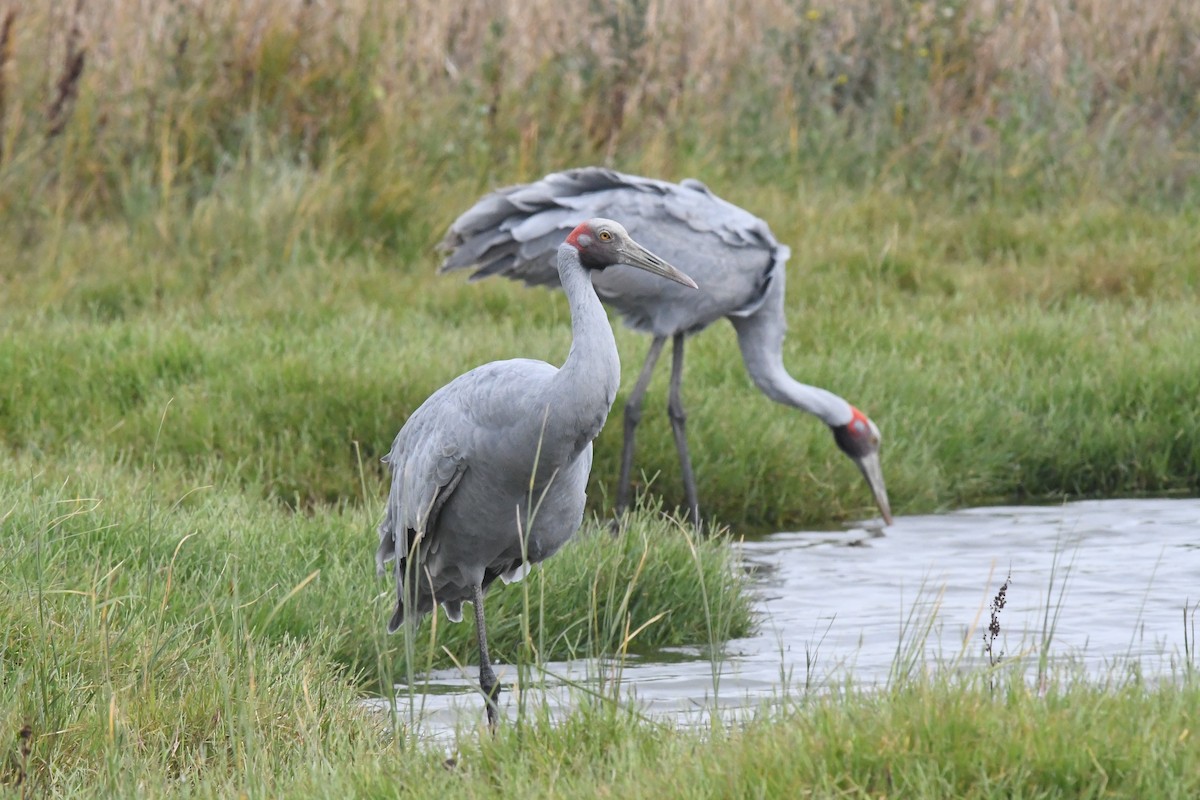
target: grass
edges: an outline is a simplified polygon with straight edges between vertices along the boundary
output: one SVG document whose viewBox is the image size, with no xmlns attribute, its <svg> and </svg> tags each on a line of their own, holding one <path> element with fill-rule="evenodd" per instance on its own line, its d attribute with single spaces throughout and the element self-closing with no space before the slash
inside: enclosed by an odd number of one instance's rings
<svg viewBox="0 0 1200 800">
<path fill-rule="evenodd" d="M 219 225 L 203 214 L 176 218 L 169 241 L 146 220 L 88 223 L 26 249 L 8 239 L 13 270 L 0 303 L 5 348 L 0 353 L 0 438 L 11 450 L 53 456 L 68 442 L 81 442 L 111 461 L 148 467 L 150 459 L 186 486 L 225 480 L 296 508 L 370 500 L 385 492 L 381 457 L 404 418 L 431 392 L 471 365 L 518 354 L 561 361 L 569 342 L 566 308 L 557 295 L 494 282 L 473 285 L 434 275 L 433 235 L 416 244 L 412 262 L 380 253 L 347 252 L 327 223 L 337 197 L 324 196 L 332 178 L 250 169 L 247 187 L 207 202 L 223 209 Z M 1200 428 L 1193 398 L 1200 390 L 1191 355 L 1200 345 L 1191 319 L 1200 281 L 1191 253 L 1200 248 L 1200 226 L 1193 208 L 1153 213 L 1095 202 L 1033 212 L 1009 206 L 965 210 L 874 190 L 848 197 L 822 192 L 800 195 L 733 187 L 728 194 L 748 205 L 791 210 L 771 222 L 794 249 L 785 360 L 798 377 L 842 393 L 878 420 L 885 437 L 884 465 L 895 507 L 909 513 L 990 501 L 1197 491 L 1200 442 L 1179 432 Z M 740 529 L 819 524 L 870 513 L 870 498 L 822 425 L 762 399 L 747 379 L 729 326 L 718 325 L 693 340 L 685 390 L 699 487 L 705 512 Z M 671 508 L 683 498 L 665 416 L 666 369 L 656 376 L 639 440 L 638 466 Z M 598 442 L 592 497 L 598 511 L 613 494 L 621 428 L 610 424 Z M 627 391 L 649 341 L 619 330 Z M 279 231 L 305 231 L 290 252 Z M 284 201 L 288 190 L 312 203 Z"/>
<path fill-rule="evenodd" d="M 1195 682 L 1094 684 L 1050 664 L 1036 692 L 1000 663 L 986 673 L 901 681 L 885 690 L 802 695 L 746 724 L 698 734 L 646 724 L 598 699 L 555 726 L 544 720 L 460 742 L 456 770 L 357 703 L 409 670 L 473 659 L 470 625 L 419 629 L 410 650 L 381 634 L 391 594 L 370 568 L 385 481 L 379 458 L 410 411 L 439 386 L 476 363 L 519 355 L 561 361 L 570 345 L 566 306 L 556 294 L 435 276 L 435 241 L 481 191 L 588 162 L 674 179 L 691 175 L 766 219 L 793 251 L 785 361 L 798 377 L 842 393 L 880 422 L 892 506 L 901 514 L 1006 500 L 1200 492 L 1196 300 L 1200 292 L 1196 3 L 1145 1 L 1135 15 L 1115 0 L 901 2 L 595 3 L 568 22 L 549 0 L 502 8 L 454 1 L 410 9 L 381 2 L 157 4 L 85 0 L 56 4 L 0 3 L 0 547 L 0 794 L 19 796 L 490 796 L 499 791 L 541 796 L 1195 796 Z M 488 600 L 496 655 L 518 662 L 723 641 L 751 625 L 746 588 L 722 539 L 702 541 L 661 513 L 683 499 L 666 415 L 647 413 L 638 435 L 644 509 L 616 540 L 589 523 L 573 545 L 527 579 Z M 830 524 L 872 513 L 861 479 L 818 424 L 763 400 L 744 374 L 731 330 L 720 324 L 689 343 L 688 426 L 704 512 L 736 531 Z M 611 424 L 597 442 L 590 507 L 602 518 L 612 498 L 621 426 Z M 618 330 L 627 386 L 648 342 Z M 665 407 L 665 369 L 649 395 Z"/>
<path fill-rule="evenodd" d="M 156 471 L 117 474 L 85 450 L 75 450 L 75 464 L 51 470 L 28 459 L 8 460 L 0 501 L 4 510 L 4 549 L 11 568 L 2 585 L 13 602 L 7 616 L 12 626 L 37 616 L 41 631 L 72 629 L 99 650 L 109 645 L 107 628 L 115 614 L 122 620 L 123 636 L 166 641 L 185 632 L 202 642 L 216 633 L 273 647 L 282 642 L 305 642 L 339 664 L 345 674 L 371 686 L 406 667 L 400 639 L 378 635 L 395 599 L 392 581 L 375 577 L 370 547 L 375 536 L 373 514 L 360 508 L 325 508 L 300 516 L 264 499 L 207 484 L 178 493 Z M 697 542 L 690 530 L 646 509 L 617 537 L 592 522 L 553 562 L 557 569 L 537 570 L 520 585 L 492 592 L 488 606 L 491 650 L 501 661 L 514 659 L 533 631 L 536 656 L 549 659 L 713 641 L 712 625 L 720 639 L 743 635 L 750 629 L 749 602 L 725 536 Z M 442 616 L 437 641 L 417 651 L 421 667 L 440 666 L 473 658 L 473 625 L 448 625 Z M 53 662 L 52 642 L 29 630 L 10 645 L 15 659 L 32 663 Z M 418 633 L 418 641 L 430 636 L 428 618 Z M 624 641 L 626 632 L 641 629 L 636 642 Z"/>
<path fill-rule="evenodd" d="M 382 631 L 394 599 L 389 579 L 375 579 L 371 555 L 374 515 L 358 508 L 326 509 L 300 516 L 256 495 L 208 485 L 176 494 L 170 480 L 159 482 L 157 469 L 121 471 L 79 447 L 67 465 L 48 467 L 29 458 L 6 459 L 0 493 L 5 574 L 0 580 L 0 658 L 6 678 L 0 697 L 0 730 L 16 731 L 27 723 L 35 733 L 35 776 L 69 795 L 99 773 L 115 794 L 145 768 L 148 780 L 209 781 L 209 775 L 280 769 L 325 760 L 327 737 L 367 738 L 379 745 L 381 723 L 357 705 L 363 691 L 384 691 L 396 677 L 432 667 L 476 661 L 473 626 L 440 624 L 434 640 L 429 619 L 417 632 L 413 650 Z M 505 662 L 610 654 L 745 635 L 750 624 L 748 597 L 724 538 L 696 541 L 691 532 L 646 509 L 617 538 L 593 524 L 551 562 L 556 569 L 538 569 L 521 584 L 492 591 L 488 608 L 493 656 Z"/>
<path fill-rule="evenodd" d="M 47 194 L 58 197 L 60 212 L 99 211 L 148 200 L 191 203 L 234 158 L 281 155 L 323 165 L 356 158 L 357 151 L 404 152 L 416 188 L 445 176 L 479 188 L 490 179 L 529 178 L 565 163 L 605 160 L 668 176 L 692 172 L 725 185 L 738 176 L 772 184 L 807 176 L 869 184 L 881 180 L 920 191 L 954 186 L 962 201 L 1008 195 L 1027 202 L 1071 192 L 1174 201 L 1195 191 L 1199 62 L 1190 37 L 1200 20 L 1188 0 L 1151 0 L 1132 13 L 1116 0 L 1048 0 L 1017 5 L 965 0 L 932 3 L 817 0 L 769 0 L 745 8 L 701 0 L 613 0 L 578 10 L 568 21 L 551 0 L 487 7 L 461 0 L 420 6 L 414 13 L 374 0 L 346 0 L 329 4 L 245 2 L 136 9 L 122 0 L 86 0 L 58 7 L 16 10 L 7 37 L 2 137 L 9 189 L 5 211 L 34 211 Z M 379 221 L 412 225 L 422 206 L 403 202 L 378 173 L 349 193 Z M 386 239 L 396 235 L 385 223 L 371 231 Z"/>
<path fill-rule="evenodd" d="M 647 797 L 893 795 L 920 797 L 1189 797 L 1195 794 L 1200 754 L 1191 719 L 1198 698 L 1195 685 L 1145 684 L 1135 680 L 1103 686 L 1061 668 L 1040 692 L 1011 675 L 994 688 L 980 677 L 935 677 L 879 692 L 848 687 L 838 695 L 811 695 L 736 726 L 718 726 L 705 735 L 652 724 L 602 700 L 586 701 L 565 720 L 553 724 L 535 713 L 523 726 L 502 726 L 495 739 L 480 731 L 459 736 L 452 769 L 444 766 L 445 752 L 390 743 L 373 721 L 343 693 L 331 692 L 285 654 L 253 655 L 259 685 L 223 686 L 234 696 L 213 698 L 210 739 L 189 740 L 190 725 L 209 721 L 172 719 L 160 729 L 116 702 L 87 729 L 91 749 L 80 758 L 59 758 L 29 777 L 32 792 L 125 794 L 136 786 L 140 796 L 195 796 L 384 797 L 492 796 L 499 788 L 531 797 Z M 35 736 L 32 751 L 40 757 L 59 736 Z M 223 716 L 232 701 L 245 713 Z"/>
</svg>

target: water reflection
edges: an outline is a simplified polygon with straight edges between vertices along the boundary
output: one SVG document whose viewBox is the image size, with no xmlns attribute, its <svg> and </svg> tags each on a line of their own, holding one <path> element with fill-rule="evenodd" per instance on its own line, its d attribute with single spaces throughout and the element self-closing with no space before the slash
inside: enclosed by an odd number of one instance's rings
<svg viewBox="0 0 1200 800">
<path fill-rule="evenodd" d="M 982 636 L 988 622 L 988 604 L 1007 575 L 1012 577 L 995 650 L 1009 657 L 1036 650 L 1043 631 L 1054 629 L 1050 653 L 1073 658 L 1100 675 L 1119 662 L 1137 662 L 1145 675 L 1169 675 L 1184 657 L 1184 605 L 1200 602 L 1200 500 L 1093 500 L 1052 507 L 992 507 L 936 515 L 901 517 L 884 533 L 859 528 L 836 532 L 782 532 L 739 545 L 758 589 L 759 631 L 752 637 L 730 641 L 717 665 L 699 648 L 684 648 L 615 665 L 581 661 L 548 663 L 528 695 L 560 716 L 571 703 L 572 683 L 613 695 L 613 686 L 647 715 L 687 725 L 704 723 L 715 710 L 728 717 L 801 687 L 822 688 L 852 678 L 857 685 L 886 682 L 901 653 L 912 655 L 917 669 L 955 663 L 968 666 L 984 659 Z M 401 716 L 420 721 L 423 732 L 436 736 L 483 719 L 473 669 L 434 671 L 412 694 L 403 694 Z M 923 649 L 913 654 L 908 648 L 924 625 L 931 627 Z M 508 715 L 514 715 L 518 694 L 507 691 L 502 697 Z M 516 670 L 500 667 L 500 680 L 512 686 Z"/>
</svg>

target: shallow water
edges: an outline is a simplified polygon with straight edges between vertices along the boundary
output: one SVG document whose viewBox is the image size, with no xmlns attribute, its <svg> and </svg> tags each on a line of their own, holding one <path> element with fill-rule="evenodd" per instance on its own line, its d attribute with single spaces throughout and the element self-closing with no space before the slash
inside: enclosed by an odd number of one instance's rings
<svg viewBox="0 0 1200 800">
<path fill-rule="evenodd" d="M 579 691 L 566 689 L 562 681 L 582 682 L 611 696 L 617 679 L 622 695 L 649 717 L 672 719 L 683 725 L 703 723 L 714 710 L 729 718 L 780 698 L 786 692 L 833 685 L 852 677 L 856 685 L 885 683 L 898 663 L 915 663 L 915 670 L 986 663 L 982 640 L 989 621 L 988 606 L 1008 574 L 1011 578 L 994 650 L 1009 657 L 1037 652 L 1042 632 L 1052 625 L 1051 655 L 1070 658 L 1098 676 L 1135 661 L 1145 676 L 1169 676 L 1185 657 L 1184 607 L 1200 602 L 1200 499 L 1093 500 L 1050 507 L 991 507 L 937 515 L 900 517 L 884 532 L 859 528 L 836 532 L 782 532 L 739 545 L 757 586 L 758 634 L 726 643 L 717 666 L 701 649 L 680 649 L 615 665 L 581 661 L 549 663 L 533 676 L 527 698 L 562 715 Z M 419 722 L 421 734 L 436 737 L 482 721 L 482 700 L 476 689 L 477 669 L 435 671 L 413 688 L 399 687 L 400 719 Z M 506 716 L 515 716 L 518 694 L 507 690 L 500 698 Z M 513 687 L 516 669 L 502 665 L 496 671 L 507 689 Z M 925 642 L 914 659 L 898 658 L 906 643 Z"/>
</svg>

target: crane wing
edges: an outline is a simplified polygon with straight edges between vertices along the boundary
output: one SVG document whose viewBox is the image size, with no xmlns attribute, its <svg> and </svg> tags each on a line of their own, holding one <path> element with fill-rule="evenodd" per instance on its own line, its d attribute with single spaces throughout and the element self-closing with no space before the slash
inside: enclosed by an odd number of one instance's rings
<svg viewBox="0 0 1200 800">
<path fill-rule="evenodd" d="M 551 174 L 536 182 L 507 187 L 485 196 L 454 222 L 439 246 L 448 255 L 439 271 L 473 269 L 471 281 L 498 274 L 532 285 L 554 285 L 558 281 L 555 252 L 566 236 L 579 222 L 595 216 L 621 220 L 635 237 L 645 241 L 644 231 L 672 226 L 715 236 L 728 247 L 749 247 L 773 250 L 780 247 L 764 221 L 716 196 L 701 182 L 689 179 L 677 184 L 622 173 L 604 168 L 588 167 Z M 687 264 L 686 254 L 659 252 L 665 258 Z"/>
<path fill-rule="evenodd" d="M 392 467 L 392 481 L 384 517 L 379 527 L 380 541 L 376 556 L 377 571 L 382 577 L 388 561 L 396 560 L 394 569 L 397 593 L 397 607 L 387 629 L 392 633 L 403 623 L 405 606 L 404 581 L 408 557 L 417 555 L 416 564 L 421 562 L 420 553 L 425 552 L 434 544 L 432 534 L 436 529 L 437 517 L 468 469 L 466 455 L 455 433 L 456 427 L 435 411 L 444 403 L 437 399 L 455 384 L 451 383 L 432 395 L 409 419 L 395 438 L 391 451 L 383 460 Z"/>
<path fill-rule="evenodd" d="M 546 362 L 525 359 L 513 359 L 485 364 L 461 375 L 432 394 L 406 421 L 384 460 L 392 469 L 392 480 L 383 521 L 379 527 L 379 545 L 376 556 L 377 572 L 384 574 L 387 562 L 395 560 L 397 607 L 388 628 L 392 633 L 403 623 L 406 595 L 405 578 L 412 572 L 414 580 L 423 580 L 422 567 L 441 548 L 439 517 L 468 474 L 484 482 L 495 481 L 497 474 L 521 473 L 527 453 L 520 443 L 527 441 L 530 427 L 537 431 L 537 412 L 544 410 L 531 400 L 537 386 L 558 371 Z M 409 601 L 418 594 L 417 586 L 407 586 Z M 488 509 L 478 509 L 478 513 L 494 513 Z M 454 619 L 451 608 L 446 611 Z"/>
</svg>

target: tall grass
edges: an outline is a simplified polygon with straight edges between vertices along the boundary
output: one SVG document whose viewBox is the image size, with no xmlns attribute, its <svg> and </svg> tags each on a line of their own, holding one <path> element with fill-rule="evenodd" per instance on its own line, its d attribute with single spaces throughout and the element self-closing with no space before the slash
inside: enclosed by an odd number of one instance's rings
<svg viewBox="0 0 1200 800">
<path fill-rule="evenodd" d="M 1081 192 L 1172 201 L 1191 194 L 1196 170 L 1200 11 L 1188 0 L 1151 0 L 1133 8 L 1116 0 L 885 2 L 816 0 L 721 3 L 710 0 L 614 0 L 567 12 L 549 0 L 485 5 L 457 0 L 399 5 L 371 0 L 149 4 L 118 0 L 79 0 L 69 3 L 8 7 L 12 58 L 0 75 L 5 103 L 0 208 L 30 226 L 43 208 L 61 225 L 70 215 L 123 212 L 140 206 L 189 207 L 243 161 L 280 157 L 308 166 L 355 162 L 342 222 L 358 234 L 390 241 L 428 223 L 406 189 L 435 193 L 444 180 L 476 190 L 493 180 L 517 180 L 578 162 L 602 161 L 669 176 L 691 171 L 720 182 L 747 176 L 791 186 L 804 179 L 881 182 L 928 191 L 951 191 L 967 200 L 1006 195 L 1036 202 Z M 369 167 L 392 156 L 407 169 L 381 174 Z"/>
<path fill-rule="evenodd" d="M 400 638 L 382 634 L 394 597 L 392 581 L 376 578 L 371 557 L 375 514 L 355 508 L 322 509 L 304 517 L 227 486 L 197 486 L 186 490 L 154 470 L 116 469 L 84 448 L 73 448 L 69 465 L 46 465 L 33 458 L 5 459 L 0 481 L 0 548 L 6 564 L 0 583 L 0 665 L 6 678 L 0 693 L 0 729 L 8 736 L 28 724 L 37 736 L 32 763 L 39 779 L 66 795 L 84 789 L 89 773 L 116 794 L 136 780 L 192 782 L 282 775 L 342 758 L 363 745 L 385 747 L 382 723 L 357 704 L 363 691 L 379 691 L 398 676 L 451 663 L 475 663 L 474 627 L 430 620 L 417 632 L 416 663 L 407 663 Z M 604 655 L 746 634 L 752 621 L 743 578 L 724 539 L 694 541 L 694 534 L 646 511 L 618 538 L 592 525 L 548 564 L 518 584 L 490 591 L 488 610 L 492 654 L 504 662 Z M 699 583 L 708 588 L 707 613 L 699 608 Z"/>
<path fill-rule="evenodd" d="M 234 638 L 252 633 L 273 643 L 285 640 L 323 643 L 325 654 L 368 683 L 378 683 L 381 656 L 394 671 L 402 654 L 394 640 L 376 636 L 395 601 L 392 581 L 376 578 L 370 556 L 375 513 L 361 508 L 324 508 L 306 516 L 297 516 L 267 501 L 213 484 L 183 490 L 168 476 L 160 479 L 154 470 L 113 471 L 93 454 L 79 447 L 70 453 L 88 464 L 47 469 L 28 458 L 5 461 L 12 476 L 0 484 L 5 512 L 2 539 L 10 569 L 3 588 L 30 605 L 11 609 L 12 619 L 37 615 L 41 630 L 66 625 L 90 604 L 106 620 L 120 608 L 125 621 L 207 636 L 215 626 Z M 751 621 L 744 583 L 725 537 L 697 543 L 689 530 L 649 510 L 635 516 L 621 536 L 610 536 L 601 525 L 589 524 L 553 562 L 558 569 L 537 569 L 522 584 L 489 592 L 489 631 L 493 654 L 502 661 L 514 658 L 531 623 L 538 631 L 538 658 L 553 659 L 712 641 L 711 622 L 702 610 L 715 615 L 720 639 L 747 634 Z M 474 657 L 474 626 L 448 624 L 440 617 L 438 634 L 422 664 L 440 666 Z M 419 637 L 431 637 L 428 618 Z M 703 586 L 712 594 L 703 604 Z M 636 643 L 627 634 L 639 630 Z"/>
</svg>

